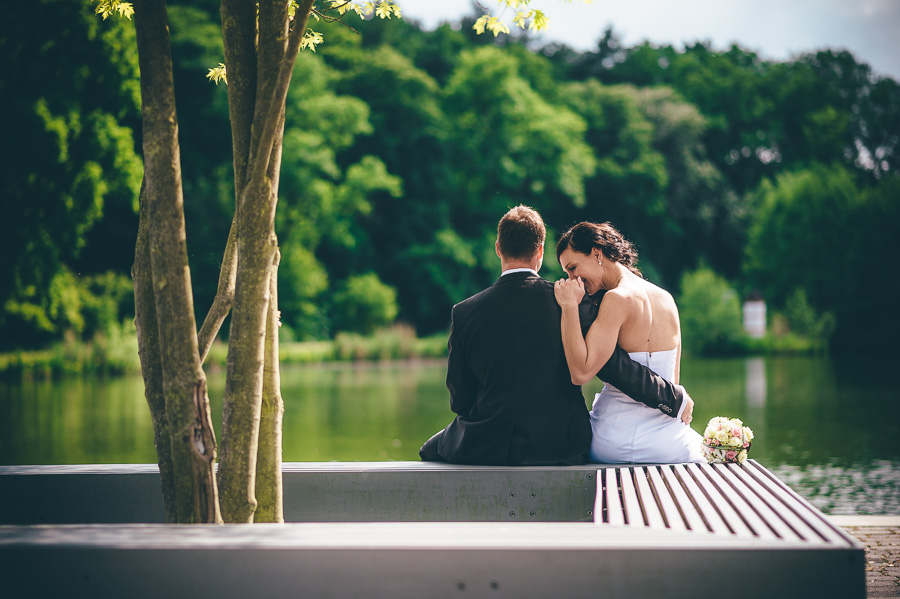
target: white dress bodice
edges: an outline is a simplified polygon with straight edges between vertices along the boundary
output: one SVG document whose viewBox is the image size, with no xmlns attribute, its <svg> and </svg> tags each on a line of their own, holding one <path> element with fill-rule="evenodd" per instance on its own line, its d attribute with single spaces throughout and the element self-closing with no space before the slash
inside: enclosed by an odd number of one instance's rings
<svg viewBox="0 0 900 599">
<path fill-rule="evenodd" d="M 634 400 L 612 385 L 606 384 L 600 393 L 596 394 L 590 414 L 593 434 L 590 456 L 592 461 L 603 463 L 676 463 L 704 461 L 700 450 L 701 436 L 679 420 Z M 648 367 L 668 381 L 673 381 L 678 349 L 657 352 L 633 352 L 628 354 L 632 359 Z"/>
</svg>

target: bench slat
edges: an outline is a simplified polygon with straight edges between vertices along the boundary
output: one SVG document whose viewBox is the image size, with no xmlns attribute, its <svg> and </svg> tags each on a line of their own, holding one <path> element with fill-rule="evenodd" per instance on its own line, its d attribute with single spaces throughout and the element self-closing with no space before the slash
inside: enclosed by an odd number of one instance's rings
<svg viewBox="0 0 900 599">
<path fill-rule="evenodd" d="M 716 487 L 723 498 L 734 510 L 747 527 L 751 529 L 755 536 L 767 539 L 779 538 L 771 528 L 760 518 L 755 509 L 746 502 L 736 490 L 730 486 L 721 473 L 728 470 L 721 464 L 708 464 L 702 469 L 712 485 Z"/>
<path fill-rule="evenodd" d="M 646 470 L 652 485 L 656 492 L 657 497 L 663 511 L 669 528 L 682 531 L 689 530 L 680 509 L 674 498 L 669 491 L 663 479 L 658 471 L 659 466 L 649 466 Z"/>
<path fill-rule="evenodd" d="M 722 516 L 709 501 L 706 495 L 699 486 L 685 464 L 676 464 L 672 466 L 673 472 L 681 483 L 690 500 L 695 504 L 698 512 L 706 524 L 707 529 L 712 533 L 729 535 L 734 533 Z"/>
<path fill-rule="evenodd" d="M 785 536 L 785 538 L 793 538 L 804 541 L 816 543 L 824 541 L 821 535 L 813 528 L 808 525 L 803 519 L 799 517 L 780 500 L 777 494 L 773 493 L 765 484 L 761 483 L 748 473 L 747 469 L 736 464 L 728 466 L 728 470 L 745 485 L 755 495 L 752 499 L 753 503 L 762 502 L 791 530 L 792 537 Z"/>
<path fill-rule="evenodd" d="M 717 464 L 715 468 L 716 473 L 723 479 L 724 483 L 729 485 L 740 499 L 740 512 L 752 519 L 755 518 L 765 527 L 779 538 L 789 540 L 804 540 L 774 512 L 764 499 L 756 494 L 740 480 L 728 464 Z"/>
<path fill-rule="evenodd" d="M 820 516 L 820 512 L 767 470 L 748 460 L 744 465 L 749 475 L 766 488 L 810 527 L 825 541 L 842 544 L 848 541 L 855 542 L 848 536 L 840 534 L 834 527 Z"/>
<path fill-rule="evenodd" d="M 752 538 L 758 535 L 750 528 L 721 493 L 717 487 L 713 485 L 704 469 L 709 465 L 693 464 L 686 465 L 686 470 L 700 489 L 706 496 L 715 511 L 719 514 L 734 535 Z"/>
<path fill-rule="evenodd" d="M 661 476 L 668 485 L 670 491 L 681 510 L 682 515 L 687 521 L 687 528 L 696 532 L 710 532 L 696 507 L 689 497 L 676 476 L 673 466 L 668 465 L 660 466 Z"/>
<path fill-rule="evenodd" d="M 648 482 L 647 474 L 644 468 L 636 465 L 633 469 L 635 482 L 637 489 L 639 498 L 641 501 L 647 523 L 652 528 L 662 528 L 666 527 L 665 518 Z"/>
<path fill-rule="evenodd" d="M 638 500 L 633 481 L 630 468 L 624 467 L 615 469 L 618 473 L 621 483 L 623 501 L 628 524 L 633 526 L 646 525 L 647 523 Z"/>
<path fill-rule="evenodd" d="M 607 520 L 609 524 L 618 525 L 625 525 L 625 521 L 622 504 L 620 499 L 618 477 L 619 469 L 615 468 L 606 468 L 602 470 L 604 475 L 605 485 L 605 494 L 607 506 Z"/>
</svg>

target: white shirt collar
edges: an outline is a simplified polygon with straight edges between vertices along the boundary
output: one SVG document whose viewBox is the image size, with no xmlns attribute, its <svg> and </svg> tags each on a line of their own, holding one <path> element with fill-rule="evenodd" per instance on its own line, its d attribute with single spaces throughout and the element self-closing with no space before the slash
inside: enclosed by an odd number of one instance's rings
<svg viewBox="0 0 900 599">
<path fill-rule="evenodd" d="M 538 274 L 535 270 L 531 268 L 524 267 L 522 268 L 518 268 L 510 269 L 506 270 L 501 273 L 501 277 L 510 274 L 520 272 L 528 272 L 532 273 L 536 275 Z"/>
</svg>

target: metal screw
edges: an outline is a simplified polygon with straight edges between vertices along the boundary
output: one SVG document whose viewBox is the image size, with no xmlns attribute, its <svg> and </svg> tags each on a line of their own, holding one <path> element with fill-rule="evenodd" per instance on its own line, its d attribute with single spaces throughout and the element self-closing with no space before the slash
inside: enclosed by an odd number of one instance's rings
<svg viewBox="0 0 900 599">
<path fill-rule="evenodd" d="M 510 517 L 515 517 L 516 514 L 515 511 L 510 511 L 509 514 Z"/>
<path fill-rule="evenodd" d="M 588 516 L 593 516 L 593 512 L 592 510 L 588 510 L 587 513 Z"/>
<path fill-rule="evenodd" d="M 530 495 L 531 498 L 534 498 L 535 497 L 535 493 L 532 492 Z"/>
<path fill-rule="evenodd" d="M 514 492 L 510 492 L 510 497 L 515 497 L 515 493 Z"/>
<path fill-rule="evenodd" d="M 531 511 L 530 514 L 531 517 L 535 517 L 536 513 L 535 511 Z"/>
<path fill-rule="evenodd" d="M 588 474 L 587 477 L 588 480 L 592 480 L 593 476 L 592 474 Z"/>
</svg>

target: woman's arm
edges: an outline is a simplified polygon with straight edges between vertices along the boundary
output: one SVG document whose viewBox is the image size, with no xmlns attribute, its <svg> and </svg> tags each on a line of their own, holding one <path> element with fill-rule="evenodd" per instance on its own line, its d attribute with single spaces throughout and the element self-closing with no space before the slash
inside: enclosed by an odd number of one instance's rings
<svg viewBox="0 0 900 599">
<path fill-rule="evenodd" d="M 620 330 L 626 314 L 624 297 L 611 291 L 605 295 L 600 305 L 597 317 L 589 329 L 586 338 L 582 336 L 579 320 L 578 305 L 584 293 L 583 284 L 579 278 L 555 282 L 554 289 L 556 298 L 562 309 L 561 331 L 564 350 L 572 381 L 575 385 L 583 385 L 592 379 L 606 363 L 614 351 Z"/>
<path fill-rule="evenodd" d="M 680 384 L 680 364 L 682 348 L 680 325 L 680 315 L 676 305 L 674 308 L 675 321 L 677 338 L 677 348 L 673 382 L 676 384 Z M 673 304 L 674 306 L 674 299 L 672 299 Z"/>
</svg>

